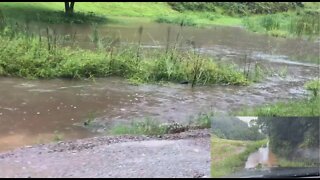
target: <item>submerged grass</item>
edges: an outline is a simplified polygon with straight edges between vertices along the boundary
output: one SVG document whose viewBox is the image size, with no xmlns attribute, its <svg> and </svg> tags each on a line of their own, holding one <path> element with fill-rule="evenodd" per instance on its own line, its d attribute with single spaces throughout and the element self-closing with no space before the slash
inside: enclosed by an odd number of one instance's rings
<svg viewBox="0 0 320 180">
<path fill-rule="evenodd" d="M 244 141 L 234 140 L 222 139 L 214 136 L 211 140 L 211 177 L 222 177 L 233 173 L 243 168 L 248 157 L 252 152 L 254 152 L 267 143 L 266 139 L 258 141 Z"/>
</svg>

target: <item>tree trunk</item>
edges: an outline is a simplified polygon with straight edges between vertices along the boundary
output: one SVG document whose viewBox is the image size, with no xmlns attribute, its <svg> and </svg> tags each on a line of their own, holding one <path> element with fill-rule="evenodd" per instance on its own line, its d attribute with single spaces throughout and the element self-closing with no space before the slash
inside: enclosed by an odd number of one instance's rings
<svg viewBox="0 0 320 180">
<path fill-rule="evenodd" d="M 70 9 L 70 13 L 73 14 L 74 10 L 74 6 L 75 2 L 71 2 Z"/>
<path fill-rule="evenodd" d="M 64 2 L 65 4 L 65 12 L 67 16 L 69 13 L 69 3 L 68 2 Z"/>
<path fill-rule="evenodd" d="M 69 2 L 65 2 L 65 11 L 66 15 L 72 15 L 74 11 L 74 6 L 75 2 L 71 2 L 69 5 Z"/>
</svg>

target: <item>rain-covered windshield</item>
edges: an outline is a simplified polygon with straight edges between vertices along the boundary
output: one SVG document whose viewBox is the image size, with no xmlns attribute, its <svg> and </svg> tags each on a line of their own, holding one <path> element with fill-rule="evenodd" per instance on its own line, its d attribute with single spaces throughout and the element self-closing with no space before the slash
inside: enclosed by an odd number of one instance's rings
<svg viewBox="0 0 320 180">
<path fill-rule="evenodd" d="M 213 136 L 212 145 L 212 172 L 214 176 L 229 177 L 292 177 L 319 176 L 320 150 L 319 117 L 215 117 L 212 122 L 212 132 Z"/>
</svg>

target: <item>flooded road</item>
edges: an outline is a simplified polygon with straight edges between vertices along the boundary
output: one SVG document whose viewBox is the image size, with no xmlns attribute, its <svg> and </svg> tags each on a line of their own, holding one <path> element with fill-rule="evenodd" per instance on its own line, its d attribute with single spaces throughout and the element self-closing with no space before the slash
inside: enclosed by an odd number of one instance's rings
<svg viewBox="0 0 320 180">
<path fill-rule="evenodd" d="M 261 62 L 264 66 L 277 69 L 286 68 L 286 76 L 281 76 L 276 73 L 263 81 L 246 87 L 230 86 L 209 86 L 192 88 L 188 85 L 177 84 L 155 85 L 141 85 L 137 86 L 131 85 L 124 79 L 114 77 L 101 79 L 77 81 L 73 80 L 30 80 L 0 77 L 0 151 L 8 150 L 25 145 L 50 142 L 58 135 L 62 135 L 64 140 L 74 139 L 97 136 L 116 123 L 125 123 L 147 117 L 151 117 L 163 122 L 173 121 L 186 122 L 197 113 L 211 111 L 226 113 L 239 109 L 245 106 L 253 106 L 292 99 L 297 99 L 307 96 L 307 92 L 302 88 L 305 82 L 316 77 L 319 73 L 319 67 L 311 62 L 319 57 L 319 44 L 302 40 L 277 39 L 247 32 L 240 28 L 224 27 L 219 27 L 198 29 L 193 27 L 184 27 L 183 36 L 196 41 L 202 53 L 208 54 L 224 62 L 242 64 L 241 57 L 246 54 L 255 61 Z M 143 24 L 144 30 L 142 39 L 145 46 L 165 46 L 167 30 L 169 25 L 151 23 Z M 121 41 L 129 42 L 136 41 L 138 25 L 130 26 L 116 25 L 112 26 L 100 27 L 99 33 L 114 37 L 121 37 Z M 66 34 L 77 31 L 77 44 L 83 47 L 91 48 L 90 37 L 92 29 L 88 26 L 53 25 L 58 34 Z M 94 128 L 88 129 L 82 125 L 87 119 L 94 119 L 93 124 Z M 173 39 L 179 28 L 178 26 L 170 25 Z"/>
</svg>

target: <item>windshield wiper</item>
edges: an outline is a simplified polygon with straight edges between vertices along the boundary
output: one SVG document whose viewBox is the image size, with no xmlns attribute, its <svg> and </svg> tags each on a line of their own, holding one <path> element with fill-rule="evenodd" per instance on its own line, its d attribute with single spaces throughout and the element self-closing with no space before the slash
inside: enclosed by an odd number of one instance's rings
<svg viewBox="0 0 320 180">
<path fill-rule="evenodd" d="M 272 168 L 264 170 L 263 169 L 257 170 L 245 170 L 241 172 L 238 172 L 230 176 L 226 176 L 226 177 L 241 178 L 278 178 L 297 177 L 315 177 L 320 176 L 320 171 L 319 167 L 288 167 L 282 168 L 278 167 L 276 168 Z"/>
<path fill-rule="evenodd" d="M 295 168 L 272 168 L 269 172 L 269 173 L 263 175 L 262 177 L 264 178 L 268 178 L 285 177 L 307 177 L 316 176 L 320 176 L 320 171 L 319 167 L 299 167 Z"/>
</svg>

